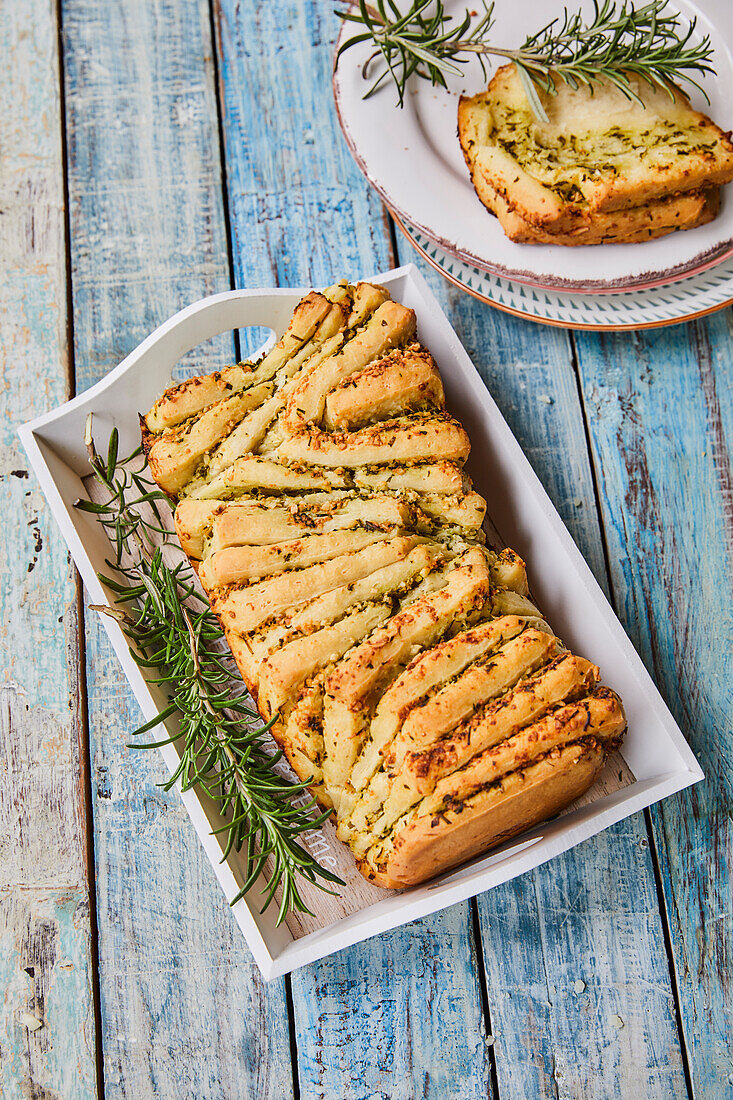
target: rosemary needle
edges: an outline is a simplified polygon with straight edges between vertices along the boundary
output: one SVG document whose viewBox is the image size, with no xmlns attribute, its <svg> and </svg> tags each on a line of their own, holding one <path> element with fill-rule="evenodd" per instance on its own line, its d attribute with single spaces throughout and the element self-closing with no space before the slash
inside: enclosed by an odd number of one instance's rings
<svg viewBox="0 0 733 1100">
<path fill-rule="evenodd" d="M 443 0 L 415 0 L 404 10 L 393 0 L 360 0 L 356 6 L 336 12 L 343 21 L 356 24 L 362 29 L 343 42 L 336 54 L 336 66 L 345 51 L 360 43 L 369 42 L 375 47 L 363 67 L 364 79 L 370 79 L 374 63 L 381 60 L 384 66 L 364 95 L 367 99 L 390 77 L 397 87 L 399 106 L 403 106 L 407 81 L 413 74 L 445 87 L 447 75 L 456 75 L 472 56 L 477 56 L 483 70 L 486 55 L 495 55 L 515 62 L 536 117 L 548 121 L 538 91 L 555 94 L 559 82 L 574 88 L 606 79 L 630 99 L 641 102 L 629 79 L 633 75 L 651 87 L 662 88 L 674 97 L 674 83 L 685 82 L 706 95 L 696 78 L 715 71 L 709 62 L 713 52 L 708 34 L 695 42 L 696 18 L 685 24 L 679 15 L 669 8 L 667 0 L 653 0 L 637 8 L 628 0 L 594 0 L 593 12 L 587 22 L 581 13 L 565 12 L 525 40 L 520 48 L 500 48 L 488 39 L 494 23 L 494 4 L 483 0 L 483 13 L 476 19 L 467 9 L 462 17 L 447 15 Z"/>
<path fill-rule="evenodd" d="M 276 771 L 283 751 L 273 751 L 266 735 L 272 723 L 262 726 L 256 711 L 249 705 L 245 684 L 226 660 L 221 627 L 195 588 L 191 567 L 183 560 L 172 566 L 165 562 L 161 548 L 170 538 L 159 507 L 167 497 L 131 465 L 141 452 L 119 461 L 117 429 L 111 432 L 106 461 L 97 454 L 89 416 L 84 437 L 92 472 L 110 495 L 105 504 L 80 499 L 76 507 L 94 514 L 106 529 L 115 555 L 106 563 L 115 576 L 99 576 L 114 593 L 117 606 L 94 608 L 117 619 L 131 643 L 132 658 L 148 673 L 149 682 L 164 686 L 171 701 L 158 716 L 135 731 L 136 737 L 167 721 L 176 727 L 167 740 L 136 744 L 137 749 L 176 743 L 180 763 L 164 789 L 179 781 L 184 792 L 196 786 L 216 802 L 224 823 L 216 832 L 223 834 L 223 860 L 234 850 L 244 854 L 244 883 L 233 903 L 251 890 L 261 875 L 265 877 L 263 912 L 280 890 L 278 925 L 290 911 L 308 911 L 298 886 L 301 880 L 328 891 L 327 883 L 343 885 L 343 881 L 319 864 L 300 842 L 301 835 L 323 824 L 329 813 L 315 814 L 315 799 L 294 798 L 306 789 L 307 783 L 291 783 Z"/>
</svg>

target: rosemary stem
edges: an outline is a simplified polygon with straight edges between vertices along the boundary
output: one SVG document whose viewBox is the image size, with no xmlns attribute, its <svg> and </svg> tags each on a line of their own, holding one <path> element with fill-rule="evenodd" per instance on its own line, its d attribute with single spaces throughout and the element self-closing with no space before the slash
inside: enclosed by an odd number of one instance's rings
<svg viewBox="0 0 733 1100">
<path fill-rule="evenodd" d="M 344 885 L 338 877 L 320 865 L 299 842 L 300 835 L 322 823 L 324 816 L 313 818 L 314 798 L 301 799 L 306 783 L 291 784 L 274 770 L 283 752 L 271 752 L 263 739 L 273 722 L 253 728 L 252 721 L 260 717 L 247 702 L 244 683 L 226 659 L 221 628 L 198 590 L 191 567 L 183 560 L 171 567 L 164 561 L 162 549 L 169 541 L 169 532 L 157 508 L 163 494 L 129 463 L 141 452 L 118 462 L 116 429 L 111 433 L 106 462 L 97 454 L 89 416 L 84 436 L 91 469 L 109 497 L 104 505 L 84 499 L 76 502 L 79 508 L 94 514 L 108 532 L 114 555 L 107 563 L 119 580 L 98 574 L 122 607 L 97 606 L 92 608 L 117 620 L 127 636 L 134 660 L 149 673 L 147 682 L 168 688 L 171 701 L 159 715 L 136 731 L 141 734 L 176 716 L 180 727 L 167 740 L 135 745 L 141 749 L 175 743 L 180 761 L 165 789 L 179 781 L 184 791 L 198 786 L 217 802 L 224 822 L 223 859 L 234 849 L 242 855 L 244 886 L 232 905 L 264 874 L 264 910 L 280 891 L 277 924 L 292 910 L 308 911 L 297 884 L 299 877 L 327 892 L 329 883 Z M 153 519 L 139 508 L 149 504 Z"/>
</svg>

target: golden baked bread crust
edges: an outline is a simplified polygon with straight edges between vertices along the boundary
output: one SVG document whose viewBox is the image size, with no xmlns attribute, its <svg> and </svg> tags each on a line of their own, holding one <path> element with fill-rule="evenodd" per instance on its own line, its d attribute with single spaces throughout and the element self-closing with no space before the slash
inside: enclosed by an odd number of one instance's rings
<svg viewBox="0 0 733 1100">
<path fill-rule="evenodd" d="M 458 137 L 479 199 L 498 216 L 510 239 L 538 243 L 572 244 L 640 241 L 704 223 L 717 213 L 716 189 L 733 178 L 733 145 L 728 135 L 706 116 L 693 110 L 683 93 L 675 88 L 673 97 L 631 79 L 632 88 L 644 100 L 644 108 L 628 99 L 608 82 L 573 89 L 559 81 L 557 96 L 539 93 L 549 119 L 545 124 L 535 119 L 514 64 L 499 68 L 485 92 L 460 99 L 458 110 Z M 692 201 L 683 201 L 682 194 L 696 192 Z M 625 211 L 625 217 L 610 217 L 611 213 Z"/>
</svg>

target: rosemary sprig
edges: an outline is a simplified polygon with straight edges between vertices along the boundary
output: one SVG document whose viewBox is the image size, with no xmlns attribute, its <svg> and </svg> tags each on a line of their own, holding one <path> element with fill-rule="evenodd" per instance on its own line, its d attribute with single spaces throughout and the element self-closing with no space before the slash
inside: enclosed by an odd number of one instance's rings
<svg viewBox="0 0 733 1100">
<path fill-rule="evenodd" d="M 119 462 L 117 430 L 111 432 L 106 462 L 96 451 L 88 418 L 85 439 L 93 474 L 110 495 L 106 504 L 81 499 L 76 506 L 95 515 L 108 532 L 115 556 L 106 562 L 115 575 L 99 577 L 114 593 L 117 607 L 96 606 L 96 610 L 114 616 L 131 642 L 132 658 L 149 673 L 148 682 L 165 686 L 171 701 L 158 716 L 135 731 L 135 737 L 170 719 L 179 726 L 167 740 L 134 744 L 143 749 L 176 742 L 181 762 L 164 788 L 168 791 L 179 779 L 183 792 L 197 786 L 214 800 L 226 822 L 218 832 L 224 833 L 223 860 L 234 850 L 244 853 L 245 881 L 234 903 L 252 888 L 261 873 L 266 873 L 263 912 L 281 889 L 277 924 L 291 911 L 309 911 L 299 891 L 298 878 L 327 891 L 326 883 L 343 884 L 342 880 L 318 864 L 298 839 L 324 822 L 329 813 L 313 815 L 316 800 L 304 794 L 306 783 L 293 784 L 276 771 L 283 752 L 272 750 L 265 735 L 273 723 L 253 725 L 260 717 L 247 701 L 245 684 L 224 653 L 222 628 L 198 593 L 190 567 L 184 559 L 172 566 L 165 563 L 160 543 L 168 542 L 169 532 L 159 508 L 168 498 L 131 464 L 140 451 Z"/>
<path fill-rule="evenodd" d="M 556 95 L 559 82 L 574 88 L 607 79 L 631 100 L 642 102 L 628 79 L 634 75 L 653 87 L 662 88 L 674 97 L 674 83 L 685 82 L 707 95 L 692 74 L 715 73 L 709 62 L 713 51 L 708 34 L 695 42 L 696 18 L 686 24 L 668 5 L 668 0 L 653 0 L 637 8 L 628 0 L 594 0 L 593 15 L 587 22 L 580 13 L 565 12 L 526 40 L 519 49 L 500 48 L 488 41 L 493 25 L 494 4 L 483 0 L 483 14 L 475 21 L 468 10 L 458 19 L 446 14 L 443 0 L 415 0 L 404 13 L 394 0 L 359 0 L 358 7 L 336 12 L 342 20 L 361 25 L 364 29 L 343 42 L 336 55 L 336 65 L 345 51 L 361 42 L 372 42 L 375 48 L 363 67 L 363 76 L 369 79 L 374 61 L 381 58 L 385 67 L 364 95 L 368 99 L 390 76 L 397 87 L 399 106 L 403 106 L 407 80 L 415 74 L 445 88 L 447 74 L 457 74 L 473 54 L 483 65 L 485 55 L 496 55 L 515 62 L 536 117 L 548 121 L 537 90 Z"/>
<path fill-rule="evenodd" d="M 358 7 L 335 12 L 344 21 L 363 25 L 365 30 L 347 39 L 338 49 L 335 60 L 336 68 L 344 52 L 362 42 L 371 41 L 375 48 L 362 67 L 364 79 L 369 79 L 374 61 L 381 58 L 386 67 L 365 94 L 364 98 L 370 98 L 390 75 L 397 87 L 400 107 L 404 105 L 406 83 L 413 74 L 430 80 L 432 84 L 446 87 L 446 75 L 458 75 L 468 59 L 461 54 L 477 55 L 483 68 L 483 55 L 491 51 L 487 37 L 493 25 L 494 3 L 483 0 L 484 14 L 474 23 L 472 15 L 467 9 L 459 23 L 446 14 L 442 0 L 415 0 L 403 14 L 394 0 L 375 0 L 375 5 L 359 0 Z"/>
</svg>

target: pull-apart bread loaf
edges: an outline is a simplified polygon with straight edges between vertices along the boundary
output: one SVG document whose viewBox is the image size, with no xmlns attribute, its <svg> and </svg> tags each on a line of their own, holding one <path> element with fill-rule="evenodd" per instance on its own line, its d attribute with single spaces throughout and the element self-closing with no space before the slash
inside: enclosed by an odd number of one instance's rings
<svg viewBox="0 0 733 1100">
<path fill-rule="evenodd" d="M 733 179 L 733 145 L 727 135 L 706 116 L 694 111 L 681 91 L 672 88 L 673 95 L 631 77 L 631 87 L 645 105 L 632 101 L 608 81 L 572 89 L 558 80 L 557 95 L 539 93 L 549 121 L 544 123 L 535 117 L 515 65 L 509 64 L 498 70 L 484 93 L 459 99 L 458 135 L 478 198 L 498 218 L 506 234 L 517 242 L 571 245 L 640 242 L 711 221 L 719 210 L 719 186 Z"/>
<path fill-rule="evenodd" d="M 512 550 L 487 550 L 482 529 L 486 506 L 463 470 L 470 444 L 463 427 L 446 412 L 441 376 L 431 355 L 416 339 L 416 316 L 377 285 L 342 283 L 301 300 L 283 337 L 264 358 L 187 381 L 167 391 L 141 421 L 145 452 L 156 482 L 176 501 L 175 529 L 198 574 L 263 719 L 277 718 L 272 730 L 295 771 L 336 816 L 339 835 L 352 849 L 365 876 L 386 888 L 422 882 L 556 813 L 587 789 L 626 727 L 621 703 L 591 662 L 566 651 L 529 598 L 524 563 Z"/>
</svg>

